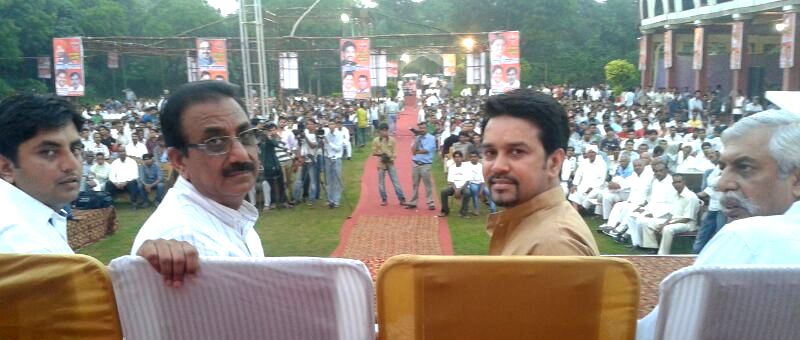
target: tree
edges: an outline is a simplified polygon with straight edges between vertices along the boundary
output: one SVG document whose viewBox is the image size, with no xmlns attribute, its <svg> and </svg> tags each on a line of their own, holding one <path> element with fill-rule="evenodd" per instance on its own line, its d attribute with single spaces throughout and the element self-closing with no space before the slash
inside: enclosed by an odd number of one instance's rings
<svg viewBox="0 0 800 340">
<path fill-rule="evenodd" d="M 615 95 L 619 95 L 624 89 L 634 86 L 638 79 L 638 73 L 634 65 L 625 60 L 618 59 L 610 62 L 604 67 L 606 79 L 607 83 L 611 86 Z"/>
</svg>

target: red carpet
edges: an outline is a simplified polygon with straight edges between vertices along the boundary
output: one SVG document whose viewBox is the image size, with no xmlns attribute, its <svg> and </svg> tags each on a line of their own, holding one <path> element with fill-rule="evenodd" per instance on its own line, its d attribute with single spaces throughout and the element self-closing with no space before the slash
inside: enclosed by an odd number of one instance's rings
<svg viewBox="0 0 800 340">
<path fill-rule="evenodd" d="M 424 185 L 420 182 L 418 205 L 421 209 L 408 210 L 399 205 L 390 180 L 386 177 L 386 187 L 389 206 L 380 206 L 381 201 L 377 185 L 377 157 L 370 157 L 365 164 L 365 169 L 362 179 L 360 199 L 351 218 L 344 223 L 340 233 L 340 243 L 331 256 L 358 259 L 367 263 L 374 275 L 384 260 L 394 255 L 405 254 L 451 255 L 452 247 L 447 220 L 436 218 L 440 204 L 438 198 L 439 193 L 434 183 L 434 194 L 437 210 L 433 211 L 427 210 L 424 192 Z M 416 125 L 417 109 L 407 105 L 405 110 L 399 115 L 396 138 L 398 151 L 395 163 L 399 180 L 407 200 L 413 196 L 411 179 L 412 163 L 409 149 L 413 142 L 413 135 L 408 129 Z"/>
</svg>

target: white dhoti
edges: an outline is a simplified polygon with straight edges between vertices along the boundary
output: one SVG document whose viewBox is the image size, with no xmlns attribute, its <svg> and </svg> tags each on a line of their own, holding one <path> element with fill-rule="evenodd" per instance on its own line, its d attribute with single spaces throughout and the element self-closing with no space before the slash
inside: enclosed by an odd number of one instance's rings
<svg viewBox="0 0 800 340">
<path fill-rule="evenodd" d="M 593 188 L 590 190 L 587 188 L 580 188 L 580 187 L 576 189 L 576 192 L 569 195 L 568 198 L 570 201 L 582 206 L 582 207 L 586 209 L 590 209 L 595 203 L 599 203 L 598 201 L 603 190 L 598 188 Z M 587 189 L 589 192 L 587 193 Z"/>
<path fill-rule="evenodd" d="M 631 212 L 638 208 L 638 205 L 627 201 L 623 201 L 615 203 L 608 216 L 607 225 L 611 226 L 615 226 L 618 224 L 626 221 Z"/>
<path fill-rule="evenodd" d="M 639 221 L 643 235 L 642 240 L 643 244 L 642 247 L 649 248 L 658 248 L 658 255 L 667 255 L 671 253 L 671 248 L 675 233 L 676 234 L 694 230 L 692 225 L 688 223 L 677 223 L 666 225 L 662 230 L 658 230 L 658 225 L 666 221 L 663 219 L 651 219 L 643 219 Z M 658 241 L 658 233 L 661 232 L 661 242 Z"/>
<path fill-rule="evenodd" d="M 595 213 L 602 216 L 604 220 L 609 220 L 609 224 L 614 225 L 610 223 L 610 215 L 612 210 L 616 203 L 626 200 L 628 197 L 629 191 L 612 190 L 608 190 L 608 189 L 602 192 L 601 204 L 598 205 L 595 209 Z"/>
</svg>

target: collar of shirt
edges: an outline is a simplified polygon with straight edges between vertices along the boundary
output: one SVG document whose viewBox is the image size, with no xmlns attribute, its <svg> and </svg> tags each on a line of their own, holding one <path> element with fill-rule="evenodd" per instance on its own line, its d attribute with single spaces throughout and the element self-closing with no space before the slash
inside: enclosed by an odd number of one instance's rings
<svg viewBox="0 0 800 340">
<path fill-rule="evenodd" d="M 11 216 L 7 215 L 3 217 L 12 223 L 24 225 L 37 230 L 44 234 L 48 234 L 57 233 L 63 243 L 59 244 L 37 245 L 37 247 L 43 249 L 60 250 L 61 253 L 73 253 L 67 242 L 67 225 L 66 214 L 61 210 L 57 212 L 46 205 L 5 180 L 0 180 L 0 206 L 12 208 L 13 207 Z M 52 240 L 55 237 L 48 237 Z"/>
<path fill-rule="evenodd" d="M 564 192 L 560 186 L 556 186 L 519 205 L 503 211 L 489 215 L 488 219 L 487 228 L 489 235 L 492 235 L 496 226 L 504 226 L 508 228 L 509 232 L 526 217 L 538 211 L 554 207 L 565 199 Z"/>
<path fill-rule="evenodd" d="M 256 221 L 258 217 L 258 212 L 254 205 L 247 201 L 243 201 L 239 209 L 235 210 L 221 204 L 205 196 L 196 189 L 191 182 L 179 176 L 174 186 L 171 190 L 176 190 L 176 194 L 181 194 L 185 195 L 187 199 L 212 215 L 224 223 L 235 228 L 239 232 L 243 234 L 247 225 L 253 225 Z"/>
</svg>

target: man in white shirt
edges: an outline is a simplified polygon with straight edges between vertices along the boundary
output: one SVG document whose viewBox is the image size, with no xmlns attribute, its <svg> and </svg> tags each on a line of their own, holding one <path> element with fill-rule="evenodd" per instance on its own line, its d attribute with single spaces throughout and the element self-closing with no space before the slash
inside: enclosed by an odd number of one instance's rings
<svg viewBox="0 0 800 340">
<path fill-rule="evenodd" d="M 574 147 L 568 146 L 566 150 L 566 156 L 562 166 L 560 177 L 560 181 L 562 189 L 565 193 L 569 193 L 569 183 L 574 174 L 577 169 L 578 161 L 577 157 L 575 156 Z"/>
<path fill-rule="evenodd" d="M 90 175 L 96 184 L 93 189 L 95 191 L 105 191 L 108 180 L 110 175 L 111 169 L 110 165 L 105 161 L 105 156 L 101 153 L 97 153 L 95 156 L 95 163 L 90 168 Z"/>
<path fill-rule="evenodd" d="M 139 197 L 138 183 L 139 171 L 138 163 L 133 159 L 128 157 L 123 149 L 118 152 L 118 158 L 111 163 L 109 176 L 106 186 L 106 191 L 113 195 L 118 192 L 123 190 L 127 191 L 130 196 L 131 203 L 134 209 L 137 209 L 142 202 L 136 202 Z"/>
<path fill-rule="evenodd" d="M 468 211 L 471 194 L 469 183 L 473 178 L 472 168 L 463 164 L 463 154 L 459 151 L 454 151 L 452 155 L 454 163 L 448 169 L 447 178 L 448 186 L 442 190 L 440 195 L 442 207 L 439 217 L 446 217 L 450 213 L 448 200 L 449 196 L 453 196 L 457 199 L 461 198 L 462 204 L 460 212 L 460 216 L 464 218 L 469 218 Z"/>
<path fill-rule="evenodd" d="M 581 205 L 584 209 L 588 209 L 599 202 L 596 201 L 599 197 L 605 184 L 608 171 L 606 163 L 601 157 L 597 157 L 598 147 L 595 145 L 586 145 L 586 158 L 579 162 L 568 197 L 577 211 Z"/>
<path fill-rule="evenodd" d="M 131 134 L 131 142 L 125 146 L 125 153 L 129 156 L 138 160 L 141 160 L 142 156 L 148 153 L 147 147 L 146 147 L 145 143 L 142 143 L 139 135 L 136 131 Z"/>
<path fill-rule="evenodd" d="M 0 253 L 59 254 L 74 254 L 68 243 L 66 213 L 61 209 L 78 197 L 82 163 L 82 144 L 77 130 L 85 122 L 66 100 L 53 96 L 24 95 L 7 98 L 0 103 L 0 131 L 4 131 L 0 146 L 0 205 L 3 209 L 0 221 Z M 197 270 L 198 262 L 196 250 L 186 243 L 166 240 L 147 240 L 147 246 L 135 254 L 145 257 L 161 274 L 168 285 L 178 287 L 183 282 L 184 274 L 192 274 Z"/>
<path fill-rule="evenodd" d="M 335 123 L 331 121 L 328 125 L 323 138 L 324 142 L 325 158 L 326 191 L 328 204 L 328 207 L 332 209 L 339 207 L 343 189 L 342 180 L 342 160 L 344 144 L 344 135 L 341 131 L 337 131 Z"/>
<path fill-rule="evenodd" d="M 670 212 L 666 216 L 660 217 L 645 217 L 637 219 L 638 227 L 642 232 L 642 248 L 658 248 L 658 255 L 670 255 L 672 242 L 675 234 L 689 231 L 693 231 L 697 229 L 697 214 L 700 206 L 700 202 L 695 193 L 685 187 L 682 175 L 677 174 L 672 177 L 672 184 L 677 194 L 677 198 L 671 202 Z M 661 240 L 659 244 L 657 236 L 659 232 L 661 235 Z"/>
<path fill-rule="evenodd" d="M 106 159 L 110 159 L 110 152 L 107 146 L 102 143 L 101 141 L 101 137 L 99 133 L 95 133 L 93 136 L 93 141 L 94 143 L 92 148 L 86 150 L 94 154 L 101 153 L 104 155 Z"/>
<path fill-rule="evenodd" d="M 744 118 L 725 131 L 722 136 L 725 149 L 719 161 L 722 174 L 717 185 L 718 190 L 723 192 L 722 203 L 725 214 L 732 220 L 709 242 L 696 259 L 694 266 L 737 265 L 757 264 L 762 265 L 800 265 L 800 233 L 796 232 L 800 229 L 800 149 L 792 146 L 800 137 L 800 114 L 770 110 Z M 639 321 L 637 328 L 637 340 L 653 339 L 658 312 L 657 306 L 649 315 Z M 697 303 L 695 299 L 681 303 Z"/>
<path fill-rule="evenodd" d="M 635 171 L 626 170 L 630 164 L 630 156 L 623 154 L 619 156 L 619 163 L 610 182 L 607 185 L 606 189 L 601 192 L 600 204 L 597 205 L 595 213 L 602 216 L 604 220 L 607 220 L 614 205 L 618 202 L 627 200 L 631 190 L 634 180 L 640 176 L 636 174 L 635 163 L 633 167 Z"/>
<path fill-rule="evenodd" d="M 639 159 L 633 161 L 634 173 L 625 180 L 620 186 L 629 188 L 629 193 L 626 200 L 615 203 L 608 214 L 607 224 L 599 226 L 601 230 L 607 231 L 606 233 L 612 237 L 616 237 L 622 234 L 628 228 L 625 226 L 619 226 L 621 222 L 626 221 L 631 212 L 644 206 L 650 193 L 653 178 L 653 174 L 648 166 L 647 159 Z M 604 212 L 606 206 L 605 197 L 604 199 Z"/>
<path fill-rule="evenodd" d="M 90 150 L 95 147 L 95 143 L 91 136 L 91 132 L 89 128 L 83 128 L 80 133 L 81 137 L 81 141 L 83 145 L 83 149 L 86 150 Z"/>
<path fill-rule="evenodd" d="M 132 252 L 136 252 L 146 239 L 168 238 L 185 241 L 193 245 L 201 256 L 262 257 L 264 253 L 261 241 L 254 228 L 258 215 L 256 207 L 243 199 L 255 184 L 260 165 L 258 157 L 258 145 L 263 135 L 250 124 L 244 105 L 238 97 L 238 87 L 226 82 L 196 82 L 183 85 L 176 90 L 169 99 L 161 116 L 162 130 L 171 164 L 180 175 L 173 188 L 169 190 L 159 206 L 140 230 L 133 243 Z"/>
<path fill-rule="evenodd" d="M 677 194 L 672 184 L 672 177 L 667 173 L 666 166 L 662 163 L 657 163 L 652 166 L 654 177 L 651 186 L 650 194 L 645 205 L 638 208 L 631 212 L 626 220 L 622 222 L 626 234 L 630 236 L 633 246 L 638 247 L 642 247 L 642 230 L 639 226 L 637 219 L 644 218 L 663 217 L 669 213 L 671 204 L 676 198 Z"/>
<path fill-rule="evenodd" d="M 496 205 L 492 199 L 483 175 L 483 164 L 482 164 L 479 151 L 474 150 L 470 152 L 469 163 L 465 163 L 471 170 L 472 174 L 471 179 L 469 182 L 469 186 L 472 197 L 473 208 L 474 210 L 472 215 L 476 216 L 480 215 L 479 204 L 479 195 L 482 193 L 488 204 L 490 213 L 497 213 Z"/>
</svg>

